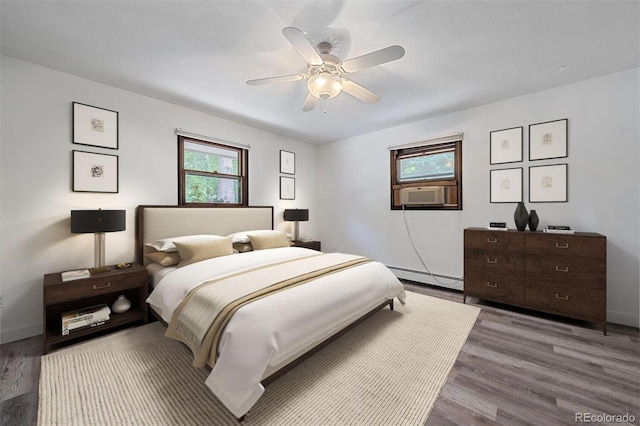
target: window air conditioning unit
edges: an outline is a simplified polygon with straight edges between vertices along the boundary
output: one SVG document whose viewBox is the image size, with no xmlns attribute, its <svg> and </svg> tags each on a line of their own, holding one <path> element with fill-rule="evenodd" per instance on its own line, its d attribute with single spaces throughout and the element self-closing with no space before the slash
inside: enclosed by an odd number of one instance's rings
<svg viewBox="0 0 640 426">
<path fill-rule="evenodd" d="M 420 187 L 404 188 L 400 190 L 400 205 L 440 205 L 444 204 L 444 186 L 428 186 L 426 187 Z"/>
</svg>

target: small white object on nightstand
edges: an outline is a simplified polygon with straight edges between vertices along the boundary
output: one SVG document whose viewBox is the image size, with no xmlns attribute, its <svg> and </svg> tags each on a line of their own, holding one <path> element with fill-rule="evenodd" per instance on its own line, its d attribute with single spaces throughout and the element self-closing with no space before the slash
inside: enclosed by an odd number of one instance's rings
<svg viewBox="0 0 640 426">
<path fill-rule="evenodd" d="M 131 305 L 131 303 L 124 295 L 120 295 L 114 303 L 113 302 L 112 308 L 113 312 L 118 313 L 123 313 L 130 309 Z"/>
</svg>

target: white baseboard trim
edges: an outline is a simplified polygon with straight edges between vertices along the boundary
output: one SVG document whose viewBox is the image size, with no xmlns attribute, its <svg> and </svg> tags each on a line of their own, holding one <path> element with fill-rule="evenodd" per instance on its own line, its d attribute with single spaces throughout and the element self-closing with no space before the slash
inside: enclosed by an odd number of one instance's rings
<svg viewBox="0 0 640 426">
<path fill-rule="evenodd" d="M 0 344 L 7 343 L 23 339 L 35 336 L 43 333 L 43 324 L 33 324 L 30 325 L 8 330 L 4 330 L 0 332 Z"/>
<path fill-rule="evenodd" d="M 640 328 L 640 317 L 637 315 L 633 315 L 619 312 L 607 311 L 607 322 L 629 326 L 637 328 Z"/>
<path fill-rule="evenodd" d="M 418 271 L 405 268 L 391 266 L 387 265 L 387 266 L 394 274 L 398 278 L 405 279 L 426 284 L 463 291 L 463 281 L 458 278 L 439 274 L 433 274 L 436 276 L 437 280 L 428 273 L 423 271 Z"/>
</svg>

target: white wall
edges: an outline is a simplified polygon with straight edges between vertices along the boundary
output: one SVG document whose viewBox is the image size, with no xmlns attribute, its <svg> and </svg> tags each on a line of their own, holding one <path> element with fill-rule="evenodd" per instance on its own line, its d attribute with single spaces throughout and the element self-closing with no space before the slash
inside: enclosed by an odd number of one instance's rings
<svg viewBox="0 0 640 426">
<path fill-rule="evenodd" d="M 364 254 L 388 265 L 419 271 L 424 270 L 410 244 L 401 212 L 389 209 L 389 145 L 411 142 L 460 131 L 464 132 L 463 153 L 463 212 L 410 211 L 405 214 L 417 248 L 433 273 L 460 278 L 463 273 L 463 228 L 473 226 L 485 227 L 490 221 L 506 221 L 511 228 L 516 204 L 489 204 L 489 169 L 524 167 L 524 200 L 528 209 L 535 209 L 540 217 L 540 229 L 548 224 L 568 224 L 578 231 L 598 232 L 607 236 L 608 274 L 607 308 L 609 321 L 635 326 L 639 326 L 639 192 L 639 68 L 626 71 L 401 126 L 321 146 L 319 153 L 318 208 L 321 215 L 319 234 L 326 251 L 336 250 Z M 528 125 L 563 118 L 569 119 L 569 156 L 565 159 L 528 161 Z M 528 203 L 528 166 L 568 163 L 568 203 Z M 489 166 L 489 131 L 524 125 L 524 162 L 501 166 Z M 423 282 L 434 283 L 431 278 L 420 274 L 397 274 Z"/>
<path fill-rule="evenodd" d="M 93 266 L 93 235 L 69 234 L 69 212 L 73 209 L 127 209 L 127 231 L 106 235 L 106 260 L 108 264 L 134 260 L 135 206 L 142 204 L 160 204 L 175 205 L 177 201 L 177 138 L 174 133 L 177 126 L 193 132 L 251 145 L 249 167 L 250 205 L 274 205 L 276 228 L 293 232 L 291 224 L 282 222 L 283 208 L 310 208 L 310 221 L 300 224 L 301 236 L 316 236 L 315 178 L 316 174 L 315 146 L 143 96 L 3 56 L 0 65 L 1 114 L 0 187 L 0 233 L 0 290 L 4 303 L 0 316 L 1 343 L 42 333 L 42 278 L 45 273 Z M 120 188 L 118 194 L 76 193 L 71 191 L 71 150 L 81 150 L 119 155 L 120 164 Z M 120 147 L 117 151 L 72 144 L 72 105 L 73 101 L 119 111 Z M 279 149 L 296 152 L 296 201 L 279 200 Z"/>
</svg>

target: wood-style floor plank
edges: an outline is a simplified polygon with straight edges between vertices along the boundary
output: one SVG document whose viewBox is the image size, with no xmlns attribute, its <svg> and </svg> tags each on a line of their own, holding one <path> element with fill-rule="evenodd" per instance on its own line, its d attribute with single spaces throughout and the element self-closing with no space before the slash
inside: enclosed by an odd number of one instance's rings
<svg viewBox="0 0 640 426">
<path fill-rule="evenodd" d="M 599 325 L 499 305 L 468 298 L 467 302 L 483 309 L 455 364 L 426 424 L 430 426 L 483 425 L 517 426 L 524 425 L 575 425 L 575 413 L 608 414 L 612 415 L 629 413 L 635 416 L 634 425 L 640 425 L 640 332 L 635 328 L 609 324 L 607 336 L 602 335 Z M 19 426 L 35 424 L 37 418 L 40 359 L 42 352 L 42 335 L 0 346 L 0 363 L 2 374 L 0 378 L 0 416 L 2 426 Z M 462 293 L 405 282 L 407 290 L 462 303 Z"/>
</svg>

